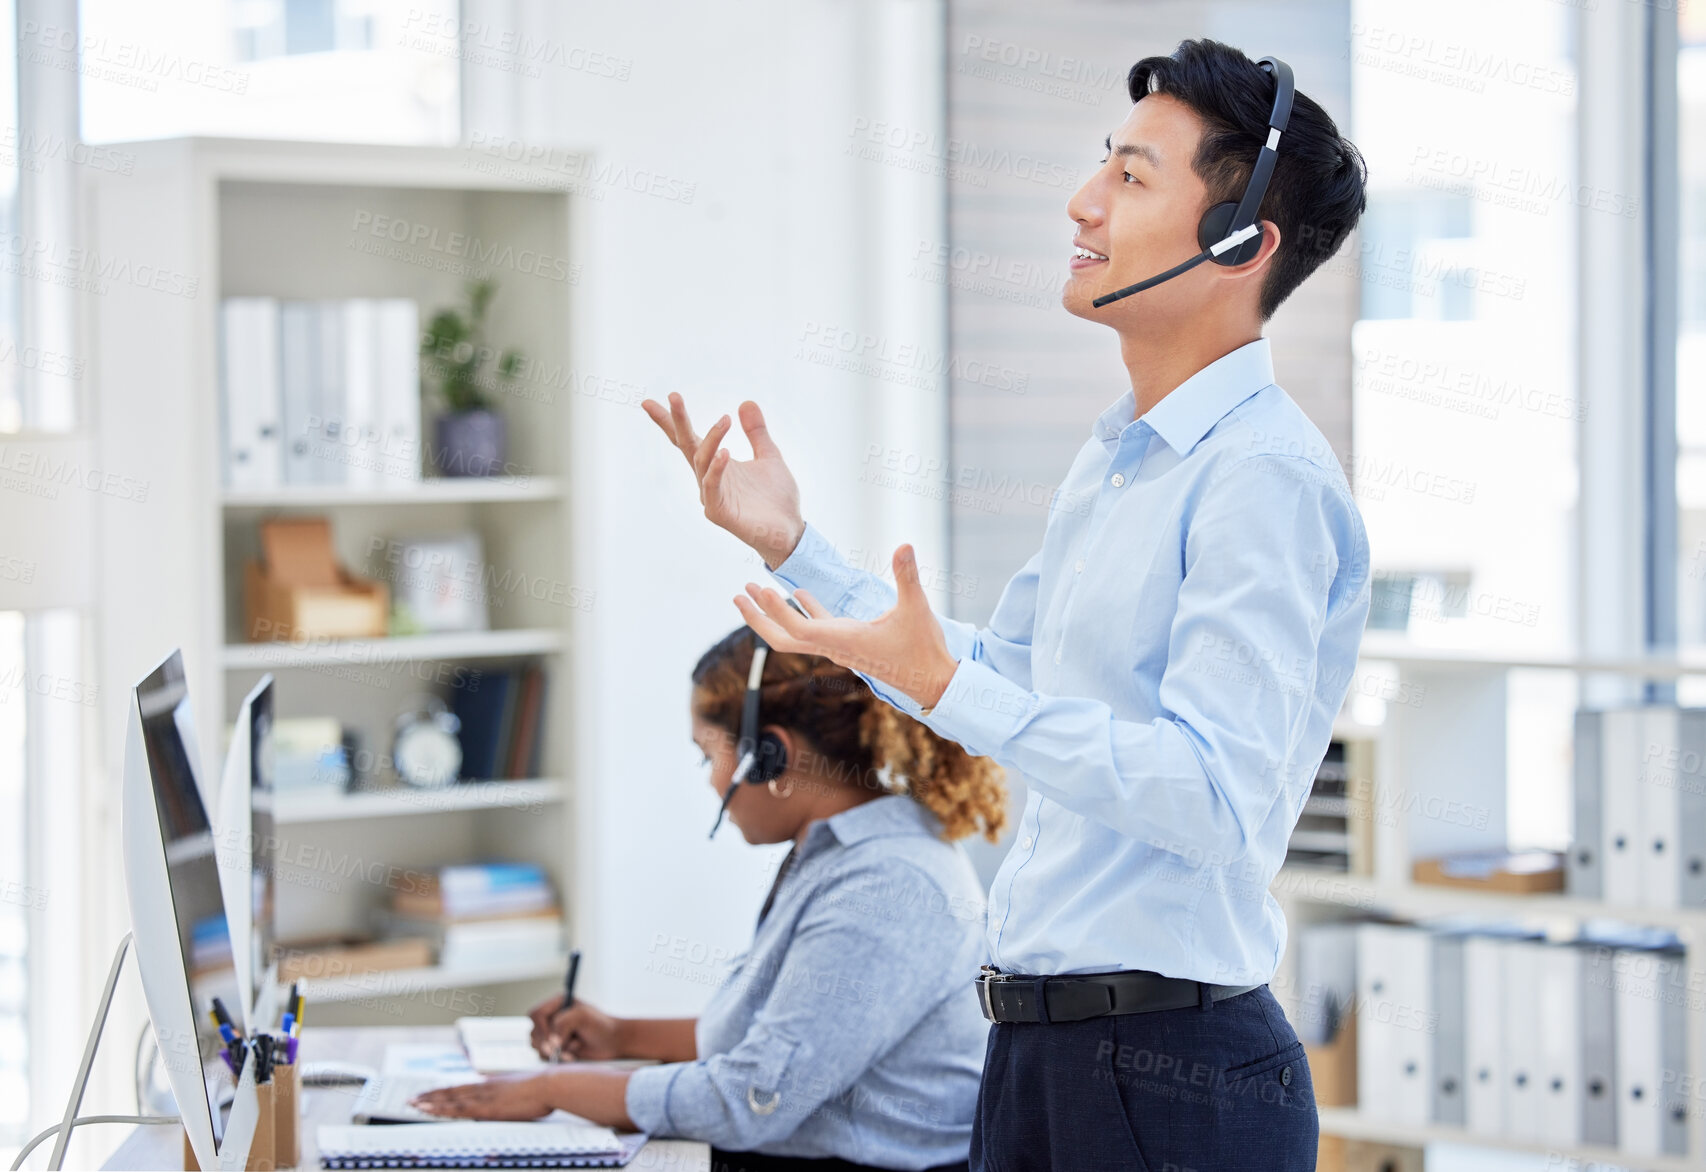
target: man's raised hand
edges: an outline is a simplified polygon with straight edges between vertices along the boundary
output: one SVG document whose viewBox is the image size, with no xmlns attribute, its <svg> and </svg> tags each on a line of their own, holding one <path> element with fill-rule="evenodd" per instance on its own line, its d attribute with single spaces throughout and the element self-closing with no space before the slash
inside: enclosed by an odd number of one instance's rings
<svg viewBox="0 0 1706 1172">
<path fill-rule="evenodd" d="M 732 423 L 726 414 L 701 438 L 694 432 L 680 394 L 670 393 L 668 410 L 654 400 L 645 400 L 641 406 L 687 460 L 696 480 L 705 517 L 755 550 L 770 568 L 778 567 L 795 548 L 804 529 L 796 483 L 766 427 L 760 408 L 749 400 L 739 406 L 740 421 L 753 452 L 752 460 L 736 461 L 721 444 Z"/>
<path fill-rule="evenodd" d="M 892 561 L 897 590 L 896 605 L 870 622 L 834 616 L 805 589 L 794 592 L 806 615 L 797 614 L 777 590 L 748 582 L 745 595 L 735 596 L 735 604 L 748 625 L 771 646 L 780 651 L 825 656 L 841 666 L 866 674 L 905 693 L 923 707 L 933 707 L 943 695 L 958 667 L 922 587 L 914 550 L 909 544 L 898 547 Z"/>
</svg>

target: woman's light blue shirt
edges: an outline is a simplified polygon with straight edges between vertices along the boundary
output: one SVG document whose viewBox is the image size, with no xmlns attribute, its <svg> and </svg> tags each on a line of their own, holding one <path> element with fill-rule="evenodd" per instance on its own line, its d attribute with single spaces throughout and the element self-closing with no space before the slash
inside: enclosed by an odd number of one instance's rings
<svg viewBox="0 0 1706 1172">
<path fill-rule="evenodd" d="M 831 1157 L 898 1169 L 921 1169 L 966 1159 L 988 1027 L 978 1007 L 973 981 L 984 958 L 985 898 L 965 852 L 941 839 L 936 816 L 908 796 L 883 796 L 812 825 L 753 942 L 697 1020 L 698 1061 L 636 1069 L 625 1093 L 628 1114 L 642 1130 L 710 1142 L 723 1149 L 805 1157 Z"/>
</svg>

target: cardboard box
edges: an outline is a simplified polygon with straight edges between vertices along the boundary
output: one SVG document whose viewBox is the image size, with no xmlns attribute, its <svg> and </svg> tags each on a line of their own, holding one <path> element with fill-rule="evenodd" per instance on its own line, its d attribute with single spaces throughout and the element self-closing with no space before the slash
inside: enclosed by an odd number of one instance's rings
<svg viewBox="0 0 1706 1172">
<path fill-rule="evenodd" d="M 1344 1172 L 1424 1172 L 1424 1150 L 1361 1140 L 1345 1140 L 1343 1147 Z"/>
<path fill-rule="evenodd" d="M 386 633 L 390 593 L 385 583 L 354 577 L 337 564 L 328 520 L 322 517 L 272 519 L 260 524 L 261 560 L 250 562 L 245 570 L 244 601 L 247 637 L 252 641 L 302 641 L 312 639 L 383 637 Z"/>
<path fill-rule="evenodd" d="M 1327 1107 L 1357 1105 L 1357 1037 L 1355 1012 L 1346 1012 L 1332 1041 L 1319 1045 L 1306 1045 L 1305 1049 L 1317 1105 Z"/>
<path fill-rule="evenodd" d="M 1516 853 L 1494 852 L 1472 852 L 1461 855 L 1416 861 L 1412 869 L 1414 883 L 1467 888 L 1520 894 L 1563 891 L 1565 880 L 1563 855 L 1550 851 L 1525 851 Z"/>
</svg>

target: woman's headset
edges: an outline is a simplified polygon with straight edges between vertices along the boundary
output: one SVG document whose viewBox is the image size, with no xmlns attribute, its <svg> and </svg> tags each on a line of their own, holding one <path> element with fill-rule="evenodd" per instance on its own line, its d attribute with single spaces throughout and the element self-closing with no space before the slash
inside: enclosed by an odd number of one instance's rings
<svg viewBox="0 0 1706 1172">
<path fill-rule="evenodd" d="M 760 732 L 759 705 L 763 671 L 770 647 L 755 631 L 753 637 L 754 649 L 743 702 L 739 736 L 736 745 L 737 762 L 730 785 L 725 793 L 710 835 L 714 837 L 736 792 L 742 784 L 767 784 L 783 774 L 788 764 L 785 744 L 774 732 Z"/>
</svg>

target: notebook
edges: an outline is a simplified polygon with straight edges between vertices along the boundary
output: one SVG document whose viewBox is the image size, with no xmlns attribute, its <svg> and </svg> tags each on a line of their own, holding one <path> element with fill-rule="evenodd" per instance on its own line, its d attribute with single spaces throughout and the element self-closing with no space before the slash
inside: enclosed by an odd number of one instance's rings
<svg viewBox="0 0 1706 1172">
<path fill-rule="evenodd" d="M 316 1130 L 321 1166 L 334 1169 L 397 1168 L 616 1167 L 629 1161 L 645 1137 L 637 1136 L 637 1143 L 625 1144 L 610 1129 L 582 1124 L 486 1122 L 456 1122 L 427 1127 L 407 1125 L 375 1128 L 356 1125 L 322 1125 Z"/>
<path fill-rule="evenodd" d="M 482 1073 L 511 1073 L 542 1070 L 548 1065 L 531 1046 L 532 1021 L 526 1016 L 500 1016 L 496 1017 L 462 1017 L 455 1024 L 470 1065 Z"/>
</svg>

